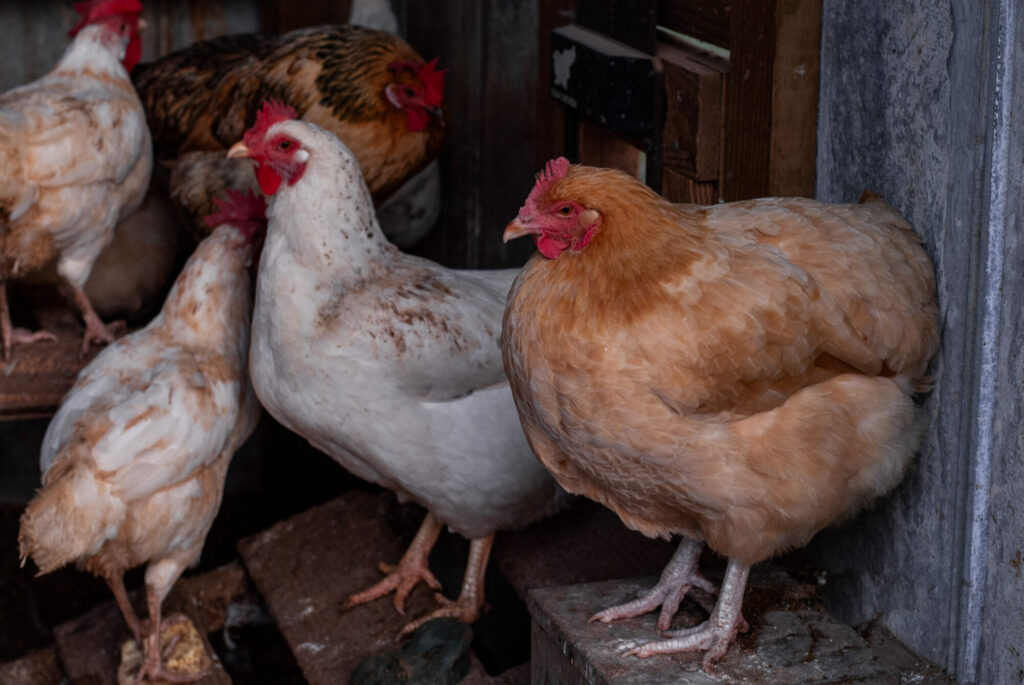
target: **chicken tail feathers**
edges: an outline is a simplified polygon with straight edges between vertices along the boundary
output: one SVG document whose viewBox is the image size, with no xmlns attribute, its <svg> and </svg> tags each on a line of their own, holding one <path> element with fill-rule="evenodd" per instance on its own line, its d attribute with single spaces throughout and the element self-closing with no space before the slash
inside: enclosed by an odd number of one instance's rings
<svg viewBox="0 0 1024 685">
<path fill-rule="evenodd" d="M 115 535 L 125 516 L 124 504 L 109 492 L 109 486 L 97 480 L 87 467 L 73 468 L 40 489 L 22 514 L 18 539 L 21 564 L 31 557 L 39 569 L 39 575 L 48 573 L 65 565 L 97 553 L 105 542 Z"/>
</svg>

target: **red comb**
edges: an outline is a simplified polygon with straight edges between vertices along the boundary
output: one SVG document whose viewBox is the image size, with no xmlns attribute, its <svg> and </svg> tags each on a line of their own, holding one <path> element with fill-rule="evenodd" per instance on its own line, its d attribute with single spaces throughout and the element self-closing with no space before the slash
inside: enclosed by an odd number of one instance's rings
<svg viewBox="0 0 1024 685">
<path fill-rule="evenodd" d="M 140 0 L 84 0 L 73 5 L 75 11 L 81 15 L 81 19 L 69 33 L 70 36 L 74 36 L 84 27 L 107 17 L 121 15 L 139 15 L 142 11 L 142 6 Z"/>
<path fill-rule="evenodd" d="M 548 161 L 544 169 L 539 173 L 534 187 L 520 211 L 521 216 L 524 212 L 531 217 L 538 212 L 538 203 L 554 182 L 565 177 L 571 164 L 565 156 Z"/>
<path fill-rule="evenodd" d="M 243 135 L 243 142 L 250 147 L 254 146 L 274 124 L 287 120 L 296 119 L 298 114 L 294 108 L 274 99 L 264 100 L 262 108 L 258 113 L 254 125 Z"/>
<path fill-rule="evenodd" d="M 217 207 L 217 211 L 206 216 L 203 220 L 208 227 L 214 228 L 222 224 L 230 224 L 235 225 L 240 222 L 257 221 L 266 221 L 266 210 L 267 206 L 265 198 L 250 190 L 245 192 L 233 189 L 227 189 L 227 198 L 216 197 L 213 201 Z"/>
<path fill-rule="evenodd" d="M 392 62 L 387 65 L 388 70 L 393 71 L 409 70 L 416 74 L 424 86 L 423 98 L 430 106 L 439 107 L 443 104 L 445 75 L 449 69 L 436 70 L 440 58 L 435 58 L 429 62 L 415 61 L 398 61 Z"/>
</svg>

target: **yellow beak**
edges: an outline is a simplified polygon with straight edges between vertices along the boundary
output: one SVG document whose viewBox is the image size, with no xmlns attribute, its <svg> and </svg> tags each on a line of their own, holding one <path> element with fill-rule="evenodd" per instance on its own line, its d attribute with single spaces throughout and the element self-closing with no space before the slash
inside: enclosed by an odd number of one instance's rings
<svg viewBox="0 0 1024 685">
<path fill-rule="evenodd" d="M 507 243 L 511 240 L 537 232 L 529 225 L 522 222 L 517 218 L 508 224 L 503 234 L 503 242 Z"/>
<path fill-rule="evenodd" d="M 250 152 L 246 145 L 241 140 L 232 146 L 227 153 L 227 158 L 245 158 L 249 157 Z"/>
</svg>

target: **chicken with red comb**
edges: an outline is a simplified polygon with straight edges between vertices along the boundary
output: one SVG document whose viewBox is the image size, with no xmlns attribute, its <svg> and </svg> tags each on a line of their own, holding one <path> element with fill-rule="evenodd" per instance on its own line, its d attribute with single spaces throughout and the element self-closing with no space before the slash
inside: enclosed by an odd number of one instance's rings
<svg viewBox="0 0 1024 685">
<path fill-rule="evenodd" d="M 50 336 L 13 327 L 7 310 L 6 281 L 35 273 L 55 263 L 58 277 L 84 319 L 83 356 L 94 343 L 111 343 L 119 324 L 104 325 L 83 289 L 98 256 L 112 238 L 115 225 L 138 207 L 146 194 L 152 167 L 152 143 L 142 107 L 126 71 L 132 66 L 132 44 L 137 44 L 141 7 L 136 0 L 97 0 L 75 6 L 84 17 L 72 32 L 75 37 L 54 69 L 38 80 L 0 95 L 0 238 L 0 327 L 4 357 L 9 356 L 14 343 L 30 343 Z"/>
<path fill-rule="evenodd" d="M 247 367 L 251 305 L 250 270 L 265 221 L 262 203 L 239 194 L 223 202 L 216 229 L 194 251 L 171 290 L 161 311 L 146 327 L 111 344 L 83 369 L 46 430 L 40 457 L 43 484 L 22 515 L 19 539 L 21 557 L 33 559 L 42 574 L 72 563 L 107 581 L 129 628 L 145 655 L 137 682 L 148 679 L 181 682 L 200 678 L 210 669 L 170 670 L 161 658 L 161 633 L 171 625 L 189 620 L 183 616 L 162 616 L 161 604 L 182 572 L 196 562 L 220 505 L 226 473 L 234 453 L 254 429 L 261 412 L 250 385 Z M 148 623 L 138 619 L 125 590 L 123 573 L 144 563 Z"/>
<path fill-rule="evenodd" d="M 436 158 L 445 135 L 444 87 L 445 73 L 435 60 L 427 62 L 402 39 L 389 33 L 351 25 L 309 27 L 278 36 L 251 34 L 226 35 L 202 41 L 138 67 L 133 74 L 153 132 L 157 160 L 172 169 L 170 191 L 196 223 L 212 209 L 212 198 L 222 195 L 226 186 L 244 190 L 252 175 L 235 173 L 236 166 L 248 167 L 241 162 L 225 161 L 223 153 L 252 127 L 264 100 L 273 99 L 295 109 L 297 118 L 319 125 L 344 140 L 358 158 L 377 206 L 385 202 L 406 182 Z"/>
<path fill-rule="evenodd" d="M 599 612 L 590 619 L 608 622 L 660 609 L 657 626 L 667 639 L 623 643 L 622 653 L 643 656 L 679 651 L 703 651 L 703 668 L 709 672 L 746 624 L 740 611 L 750 565 L 804 544 L 823 527 L 847 518 L 898 484 L 916 449 L 919 427 L 913 394 L 926 387 L 926 370 L 939 342 L 933 264 L 905 219 L 877 197 L 852 205 L 827 204 L 801 198 L 770 198 L 710 206 L 674 205 L 620 171 L 570 164 L 564 158 L 549 162 L 516 218 L 505 227 L 504 240 L 530 235 L 538 247 L 509 292 L 502 333 L 503 360 L 527 437 L 538 458 L 568 491 L 587 496 L 613 509 L 628 526 L 650 536 L 683 536 L 677 552 L 652 590 L 635 601 Z M 705 624 L 669 631 L 674 614 L 691 587 L 714 589 L 697 569 L 704 544 L 729 559 L 717 604 Z"/>
<path fill-rule="evenodd" d="M 522 527 L 556 511 L 565 496 L 528 450 L 501 367 L 498 335 L 505 296 L 516 270 L 458 271 L 400 252 L 384 239 L 357 158 L 334 134 L 306 121 L 280 118 L 281 109 L 268 104 L 244 140 L 232 147 L 228 155 L 249 158 L 260 168 L 261 182 L 274 189 L 268 207 L 268 235 L 259 268 L 250 367 L 254 387 L 263 405 L 279 421 L 357 475 L 424 506 L 428 512 L 412 544 L 397 565 L 381 564 L 383 579 L 349 598 L 349 608 L 392 593 L 398 611 L 419 581 L 440 589 L 427 561 L 443 525 L 470 539 L 469 559 L 457 601 L 437 595 L 444 607 L 405 626 L 406 633 L 430 618 L 446 614 L 471 623 L 484 611 L 484 576 L 497 530 Z"/>
<path fill-rule="evenodd" d="M 87 0 L 82 2 L 75 3 L 74 8 L 81 16 L 79 23 L 69 32 L 69 36 L 74 37 L 85 26 L 101 22 L 111 24 L 121 21 L 133 23 L 140 29 L 145 27 L 145 22 L 141 20 L 142 6 L 140 0 Z M 125 49 L 123 61 L 126 70 L 130 73 L 141 57 L 141 40 L 136 30 Z"/>
</svg>

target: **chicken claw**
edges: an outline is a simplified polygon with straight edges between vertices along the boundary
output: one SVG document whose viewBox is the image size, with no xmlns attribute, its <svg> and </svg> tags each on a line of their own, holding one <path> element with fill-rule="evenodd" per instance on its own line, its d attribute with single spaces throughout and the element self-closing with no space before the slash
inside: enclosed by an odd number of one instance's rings
<svg viewBox="0 0 1024 685">
<path fill-rule="evenodd" d="M 705 672 L 711 673 L 715 663 L 725 655 L 738 632 L 746 632 L 749 628 L 740 611 L 747 577 L 749 573 L 749 565 L 730 559 L 717 605 L 707 621 L 695 627 L 666 633 L 668 640 L 624 640 L 618 646 L 618 652 L 623 656 L 636 656 L 642 658 L 654 655 L 690 651 L 705 651 L 701 666 Z"/>
<path fill-rule="evenodd" d="M 436 601 L 443 606 L 405 625 L 400 632 L 401 637 L 408 636 L 425 623 L 437 618 L 448 617 L 454 618 L 468 624 L 472 624 L 479 619 L 486 609 L 486 605 L 479 598 L 468 596 L 464 593 L 460 595 L 459 600 L 452 600 L 438 592 L 434 596 Z"/>
<path fill-rule="evenodd" d="M 434 515 L 428 512 L 419 530 L 397 566 L 381 562 L 378 567 L 387 576 L 371 587 L 350 596 L 343 606 L 343 611 L 386 595 L 391 592 L 395 592 L 394 602 L 395 609 L 404 616 L 405 602 L 414 587 L 422 581 L 435 591 L 441 590 L 441 585 L 429 568 L 429 554 L 441 530 L 441 523 Z"/>
<path fill-rule="evenodd" d="M 56 337 L 51 333 L 44 331 L 33 332 L 19 327 L 12 327 L 10 319 L 6 294 L 6 284 L 0 280 L 0 337 L 2 337 L 3 353 L 3 359 L 9 359 L 14 344 L 29 344 L 41 341 L 57 341 Z"/>
<path fill-rule="evenodd" d="M 591 616 L 589 622 L 599 621 L 607 623 L 620 619 L 640 616 L 661 606 L 657 627 L 659 631 L 667 631 L 683 599 L 692 587 L 697 587 L 713 595 L 717 592 L 714 585 L 701 576 L 697 570 L 697 564 L 703 546 L 702 542 L 684 537 L 673 557 L 663 571 L 659 582 L 648 592 L 634 601 L 608 608 Z M 697 600 L 710 614 L 713 609 Z"/>
</svg>

